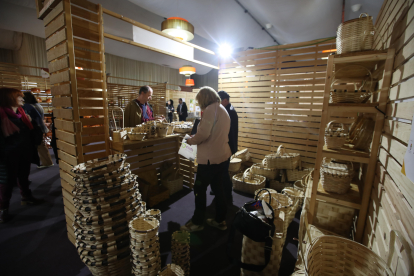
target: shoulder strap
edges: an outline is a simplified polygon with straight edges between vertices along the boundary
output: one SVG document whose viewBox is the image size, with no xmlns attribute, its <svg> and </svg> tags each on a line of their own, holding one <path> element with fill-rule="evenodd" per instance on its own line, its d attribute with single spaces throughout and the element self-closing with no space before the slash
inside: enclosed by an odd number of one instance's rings
<svg viewBox="0 0 414 276">
<path fill-rule="evenodd" d="M 275 228 L 274 224 L 272 224 L 271 236 L 267 237 L 265 241 L 264 249 L 265 253 L 264 255 L 265 259 L 265 263 L 262 265 L 247 264 L 233 258 L 231 253 L 233 245 L 236 229 L 232 223 L 231 227 L 228 240 L 227 249 L 227 255 L 229 259 L 230 262 L 234 264 L 239 266 L 239 267 L 247 270 L 252 271 L 258 272 L 263 270 L 268 264 L 269 263 L 272 250 L 273 239 L 272 237 L 274 236 Z"/>
</svg>

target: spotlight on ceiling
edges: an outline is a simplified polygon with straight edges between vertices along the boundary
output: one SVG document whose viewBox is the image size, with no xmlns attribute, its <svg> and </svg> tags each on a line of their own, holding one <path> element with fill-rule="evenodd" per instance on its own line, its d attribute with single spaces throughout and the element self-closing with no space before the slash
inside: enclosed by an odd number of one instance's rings
<svg viewBox="0 0 414 276">
<path fill-rule="evenodd" d="M 221 57 L 227 57 L 231 56 L 231 55 L 233 51 L 233 50 L 230 45 L 226 44 L 221 44 L 223 45 L 220 45 L 219 49 L 219 53 Z"/>
<path fill-rule="evenodd" d="M 359 11 L 362 5 L 363 4 L 355 4 L 351 6 L 352 11 L 355 12 Z"/>
</svg>

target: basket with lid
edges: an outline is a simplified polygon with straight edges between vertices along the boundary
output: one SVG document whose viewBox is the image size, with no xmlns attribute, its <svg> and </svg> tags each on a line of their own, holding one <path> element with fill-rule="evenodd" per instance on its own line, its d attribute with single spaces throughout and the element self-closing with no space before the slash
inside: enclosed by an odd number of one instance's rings
<svg viewBox="0 0 414 276">
<path fill-rule="evenodd" d="M 354 175 L 353 166 L 352 162 L 335 160 L 332 159 L 328 164 L 327 160 L 324 157 L 320 171 L 321 184 L 325 191 L 340 194 L 345 194 L 348 190 L 350 188 L 350 184 Z"/>
<path fill-rule="evenodd" d="M 266 155 L 262 162 L 262 163 L 265 168 L 278 169 L 294 169 L 298 167 L 300 162 L 300 154 L 298 153 L 286 153 L 285 149 L 282 144 L 281 146 L 280 144 L 276 153 L 271 153 L 273 154 Z"/>
<path fill-rule="evenodd" d="M 325 141 L 325 145 L 330 149 L 340 149 L 345 143 L 348 137 L 348 133 L 345 132 L 344 125 L 341 123 L 337 123 L 336 121 L 332 121 L 330 122 L 329 122 L 325 130 L 325 135 L 324 137 Z"/>
</svg>

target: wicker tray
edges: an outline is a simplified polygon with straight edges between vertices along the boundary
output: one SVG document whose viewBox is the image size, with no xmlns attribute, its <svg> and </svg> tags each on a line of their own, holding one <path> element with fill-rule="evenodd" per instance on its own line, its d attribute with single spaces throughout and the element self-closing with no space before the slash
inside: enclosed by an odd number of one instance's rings
<svg viewBox="0 0 414 276">
<path fill-rule="evenodd" d="M 374 31 L 373 18 L 366 13 L 362 13 L 358 18 L 346 21 L 340 24 L 337 30 L 337 36 L 336 41 L 337 53 L 340 54 L 351 52 L 367 50 L 371 50 L 373 46 L 374 38 Z"/>
<path fill-rule="evenodd" d="M 250 172 L 250 168 L 243 173 L 238 174 L 234 175 L 232 179 L 233 187 L 234 190 L 246 193 L 253 194 L 257 190 L 265 187 L 266 182 L 266 178 L 263 176 L 257 175 L 253 175 L 247 176 Z"/>
<path fill-rule="evenodd" d="M 286 153 L 284 148 L 283 145 L 280 145 L 276 153 L 271 153 L 273 154 L 266 155 L 262 162 L 262 163 L 265 168 L 276 169 L 295 169 L 299 166 L 300 162 L 300 154 L 296 153 Z"/>
</svg>

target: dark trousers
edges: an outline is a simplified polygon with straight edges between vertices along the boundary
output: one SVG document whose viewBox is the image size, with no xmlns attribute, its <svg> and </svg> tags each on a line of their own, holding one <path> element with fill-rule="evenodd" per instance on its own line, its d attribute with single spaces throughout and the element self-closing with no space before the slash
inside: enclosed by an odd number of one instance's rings
<svg viewBox="0 0 414 276">
<path fill-rule="evenodd" d="M 30 167 L 31 163 L 30 158 L 30 154 L 21 154 L 23 155 L 15 154 L 7 157 L 7 162 L 6 164 L 8 181 L 5 183 L 0 183 L 0 209 L 8 209 L 14 185 L 17 183 L 20 189 L 20 193 L 22 197 L 31 197 L 31 192 L 29 188 L 29 182 L 28 178 L 30 173 Z"/>
<path fill-rule="evenodd" d="M 226 175 L 225 175 L 223 180 L 224 184 L 224 190 L 225 196 L 227 200 L 231 200 L 232 198 L 232 186 L 233 186 L 231 178 L 229 174 L 229 170 L 230 158 L 228 160 L 227 167 L 227 171 Z M 231 203 L 230 201 L 229 203 Z"/>
<path fill-rule="evenodd" d="M 179 121 L 186 121 L 186 117 L 183 115 L 179 115 Z"/>
<path fill-rule="evenodd" d="M 173 115 L 172 114 L 168 114 L 168 119 L 169 123 L 171 123 L 173 119 Z"/>
<path fill-rule="evenodd" d="M 199 164 L 197 170 L 197 174 L 195 183 L 194 187 L 195 201 L 195 210 L 192 219 L 193 224 L 199 225 L 203 224 L 205 219 L 206 205 L 206 194 L 207 188 L 211 183 L 211 188 L 215 194 L 215 208 L 216 210 L 215 221 L 220 223 L 225 220 L 226 215 L 227 211 L 227 207 L 225 195 L 224 190 L 224 180 L 226 175 L 228 175 L 228 160 L 227 160 L 219 164 L 206 164 L 208 165 Z"/>
</svg>

